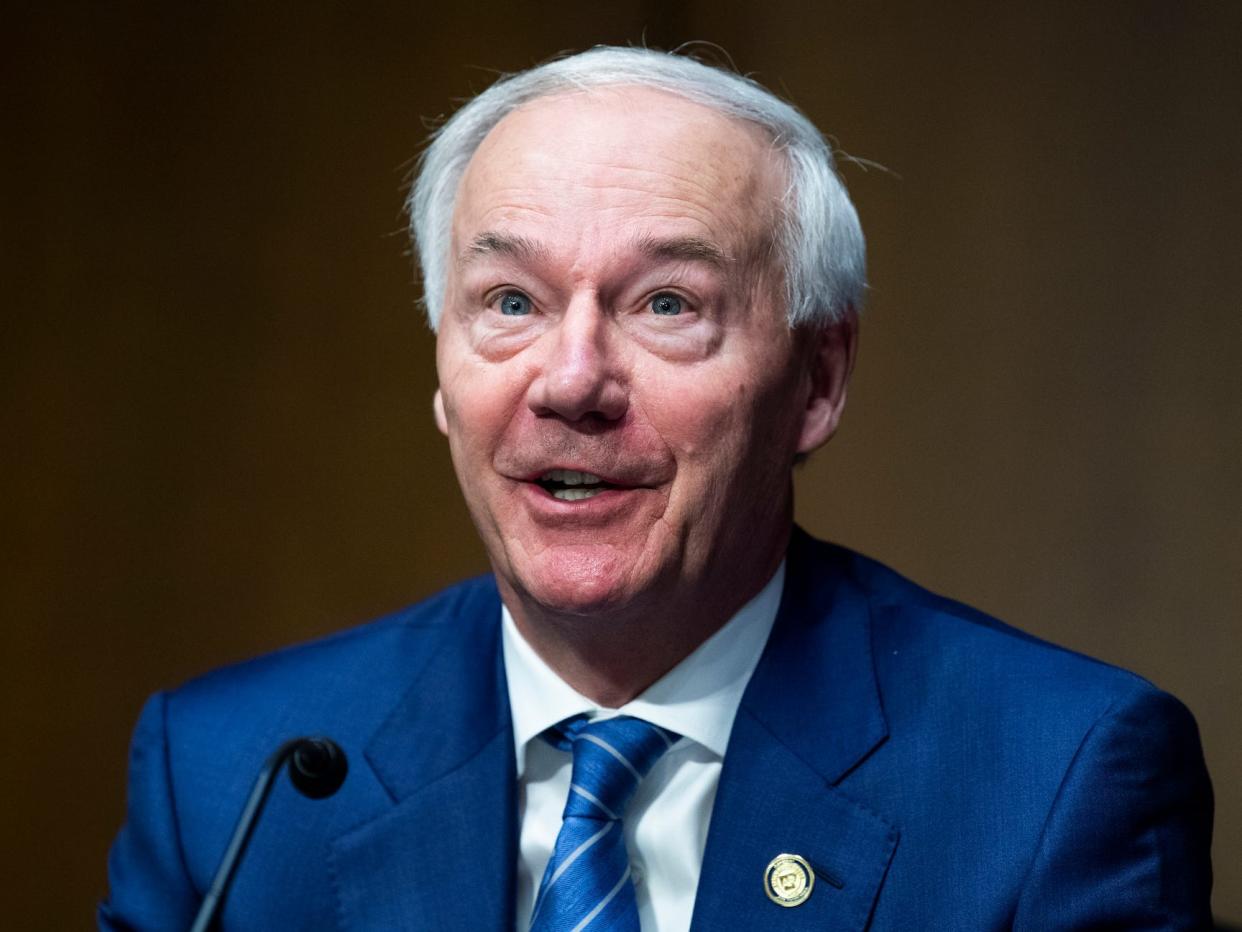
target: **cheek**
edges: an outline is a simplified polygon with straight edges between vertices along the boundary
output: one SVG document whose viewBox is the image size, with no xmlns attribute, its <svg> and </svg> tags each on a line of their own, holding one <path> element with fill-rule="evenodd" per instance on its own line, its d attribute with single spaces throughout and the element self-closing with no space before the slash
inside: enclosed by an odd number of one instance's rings
<svg viewBox="0 0 1242 932">
<path fill-rule="evenodd" d="M 782 481 L 779 471 L 791 462 L 797 434 L 792 388 L 785 379 L 763 377 L 788 368 L 788 359 L 773 360 L 767 373 L 754 366 L 742 366 L 690 375 L 680 371 L 672 377 L 650 380 L 646 406 L 653 427 L 677 457 L 679 474 L 683 483 L 717 487 L 738 480 L 766 486 L 765 477 L 768 471 Z"/>
<path fill-rule="evenodd" d="M 449 372 L 441 372 L 441 396 L 449 439 L 455 456 L 476 459 L 493 449 L 513 418 L 517 405 L 521 403 L 523 391 L 518 380 L 510 380 L 493 371 L 483 371 L 473 366 L 460 366 Z"/>
<path fill-rule="evenodd" d="M 753 389 L 743 380 L 731 375 L 707 374 L 700 377 L 688 377 L 681 373 L 677 378 L 653 382 L 646 407 L 653 427 L 675 454 L 683 467 L 699 462 L 709 462 L 732 457 L 744 443 L 749 414 L 752 409 Z"/>
</svg>

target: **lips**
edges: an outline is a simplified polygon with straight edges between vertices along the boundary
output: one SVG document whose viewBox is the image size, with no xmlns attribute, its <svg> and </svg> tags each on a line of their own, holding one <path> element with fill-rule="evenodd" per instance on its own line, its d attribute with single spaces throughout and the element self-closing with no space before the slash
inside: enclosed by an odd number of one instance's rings
<svg viewBox="0 0 1242 932">
<path fill-rule="evenodd" d="M 579 501 L 591 498 L 606 490 L 621 488 L 620 484 L 607 481 L 592 473 L 571 469 L 554 468 L 544 472 L 534 482 L 555 498 L 562 501 Z"/>
<path fill-rule="evenodd" d="M 520 443 L 506 444 L 495 454 L 494 471 L 509 481 L 522 485 L 539 500 L 551 503 L 579 504 L 590 501 L 594 506 L 613 499 L 628 500 L 631 496 L 625 493 L 658 490 L 670 483 L 676 472 L 676 465 L 665 449 L 646 449 L 635 443 L 624 449 L 618 444 L 587 443 L 580 437 L 541 434 Z M 564 504 L 557 512 L 564 513 Z"/>
</svg>

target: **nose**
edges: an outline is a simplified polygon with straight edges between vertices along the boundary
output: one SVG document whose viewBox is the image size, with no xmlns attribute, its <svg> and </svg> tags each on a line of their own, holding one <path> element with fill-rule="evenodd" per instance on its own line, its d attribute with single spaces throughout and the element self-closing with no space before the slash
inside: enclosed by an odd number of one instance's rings
<svg viewBox="0 0 1242 932">
<path fill-rule="evenodd" d="M 574 299 L 554 328 L 544 335 L 545 348 L 538 373 L 531 383 L 528 395 L 529 408 L 537 415 L 559 417 L 571 422 L 619 420 L 627 410 L 628 398 L 615 340 L 606 315 L 594 296 L 581 296 Z"/>
</svg>

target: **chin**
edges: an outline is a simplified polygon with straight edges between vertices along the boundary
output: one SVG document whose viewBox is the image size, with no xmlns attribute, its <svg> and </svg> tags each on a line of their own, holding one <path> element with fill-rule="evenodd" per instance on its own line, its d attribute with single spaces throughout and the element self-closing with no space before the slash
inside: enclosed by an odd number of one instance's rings
<svg viewBox="0 0 1242 932">
<path fill-rule="evenodd" d="M 635 585 L 635 566 L 612 549 L 596 547 L 558 548 L 544 552 L 529 566 L 516 568 L 516 581 L 520 589 L 547 610 L 560 614 L 581 615 L 604 614 L 623 607 L 631 602 L 641 588 Z"/>
</svg>

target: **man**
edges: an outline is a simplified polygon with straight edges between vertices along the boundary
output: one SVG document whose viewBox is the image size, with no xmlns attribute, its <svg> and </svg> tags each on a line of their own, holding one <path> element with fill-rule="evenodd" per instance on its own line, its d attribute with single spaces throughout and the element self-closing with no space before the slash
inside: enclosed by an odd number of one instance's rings
<svg viewBox="0 0 1242 932">
<path fill-rule="evenodd" d="M 791 468 L 833 435 L 845 400 L 863 283 L 862 233 L 821 136 L 804 117 L 751 82 L 680 57 L 634 49 L 598 49 L 509 78 L 467 105 L 440 132 L 425 158 L 410 203 L 431 320 L 438 332 L 435 413 L 495 576 L 462 585 L 382 622 L 205 677 L 147 705 L 133 741 L 129 819 L 114 848 L 103 928 L 172 929 L 189 925 L 261 759 L 285 737 L 326 732 L 342 743 L 352 765 L 342 790 L 319 804 L 278 786 L 225 904 L 224 929 L 946 929 L 1197 928 L 1209 923 L 1211 794 L 1192 718 L 1180 704 L 1137 677 L 1036 641 L 970 609 L 929 594 L 869 560 L 808 538 L 792 526 Z"/>
</svg>

